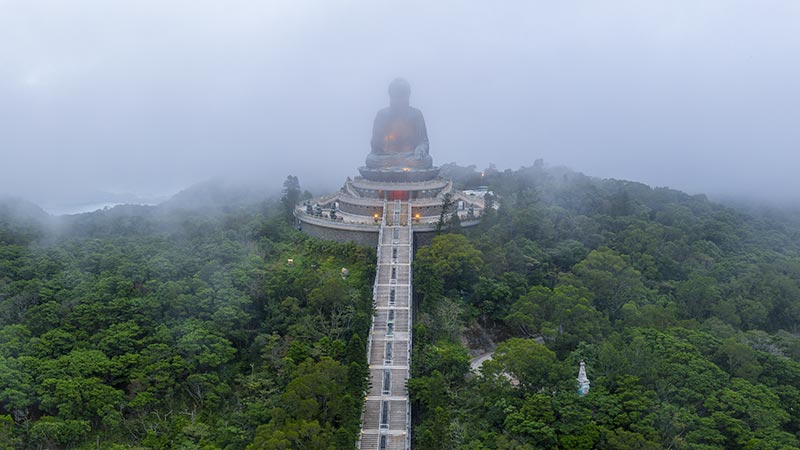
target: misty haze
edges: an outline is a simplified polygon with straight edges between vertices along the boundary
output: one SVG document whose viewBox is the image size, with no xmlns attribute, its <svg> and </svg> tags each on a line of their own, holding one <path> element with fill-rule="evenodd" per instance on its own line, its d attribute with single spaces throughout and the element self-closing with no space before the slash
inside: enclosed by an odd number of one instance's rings
<svg viewBox="0 0 800 450">
<path fill-rule="evenodd" d="M 413 84 L 412 104 L 425 112 L 436 162 L 515 169 L 543 158 L 548 165 L 568 167 L 595 176 L 634 180 L 719 197 L 733 196 L 773 202 L 799 199 L 798 155 L 800 102 L 800 32 L 800 5 L 793 1 L 611 2 L 468 4 L 457 2 L 414 2 L 395 5 L 370 2 L 246 1 L 153 1 L 125 2 L 36 0 L 0 2 L 0 192 L 53 207 L 73 203 L 156 202 L 194 183 L 215 177 L 261 182 L 277 191 L 286 174 L 294 174 L 316 193 L 334 188 L 360 164 L 368 147 L 372 114 L 383 105 L 386 83 L 401 75 Z"/>
<path fill-rule="evenodd" d="M 800 26 L 800 0 L 537 1 L 75 0 L 0 0 L 0 450 L 660 450 L 800 450 Z"/>
</svg>

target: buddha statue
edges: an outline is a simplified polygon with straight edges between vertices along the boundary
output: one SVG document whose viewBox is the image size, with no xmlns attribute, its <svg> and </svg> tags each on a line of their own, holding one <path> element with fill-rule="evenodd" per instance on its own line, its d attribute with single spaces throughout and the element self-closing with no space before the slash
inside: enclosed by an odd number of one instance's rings
<svg viewBox="0 0 800 450">
<path fill-rule="evenodd" d="M 377 114 L 374 122 L 371 143 L 371 151 L 367 157 L 366 162 L 367 168 L 373 170 L 384 170 L 395 171 L 399 170 L 430 169 L 432 165 L 432 159 L 429 153 L 429 144 L 425 122 L 421 111 L 409 105 L 410 89 L 408 82 L 399 78 L 392 81 L 389 86 L 390 106 L 380 110 Z"/>
</svg>

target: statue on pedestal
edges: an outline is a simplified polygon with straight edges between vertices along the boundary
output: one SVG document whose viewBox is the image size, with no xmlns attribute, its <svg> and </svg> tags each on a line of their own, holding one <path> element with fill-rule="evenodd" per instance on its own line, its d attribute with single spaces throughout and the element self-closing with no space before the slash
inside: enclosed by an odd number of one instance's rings
<svg viewBox="0 0 800 450">
<path fill-rule="evenodd" d="M 586 372 L 585 363 L 581 359 L 579 366 L 579 374 L 577 378 L 578 386 L 578 392 L 579 396 L 583 396 L 589 393 L 590 385 L 590 381 L 587 376 Z"/>
</svg>

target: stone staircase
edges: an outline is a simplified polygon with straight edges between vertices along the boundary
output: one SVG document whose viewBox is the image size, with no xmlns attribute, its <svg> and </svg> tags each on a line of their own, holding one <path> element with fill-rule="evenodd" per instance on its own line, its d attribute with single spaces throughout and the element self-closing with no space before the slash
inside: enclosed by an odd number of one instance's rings
<svg viewBox="0 0 800 450">
<path fill-rule="evenodd" d="M 369 386 L 363 411 L 361 434 L 358 444 L 360 450 L 410 450 L 410 406 L 406 385 L 410 372 L 412 310 L 411 305 L 411 264 L 413 256 L 411 224 L 411 208 L 407 202 L 393 201 L 384 205 L 384 215 L 380 230 L 377 256 L 378 264 L 373 296 L 375 310 L 368 344 Z"/>
</svg>

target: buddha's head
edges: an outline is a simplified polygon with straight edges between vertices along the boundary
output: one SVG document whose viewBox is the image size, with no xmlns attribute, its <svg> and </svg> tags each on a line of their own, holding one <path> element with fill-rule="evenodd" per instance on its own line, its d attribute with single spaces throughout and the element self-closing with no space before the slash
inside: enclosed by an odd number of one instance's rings
<svg viewBox="0 0 800 450">
<path fill-rule="evenodd" d="M 409 107 L 410 89 L 410 85 L 405 79 L 397 78 L 390 83 L 388 91 L 390 98 L 390 107 L 396 108 L 399 107 Z"/>
</svg>

